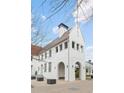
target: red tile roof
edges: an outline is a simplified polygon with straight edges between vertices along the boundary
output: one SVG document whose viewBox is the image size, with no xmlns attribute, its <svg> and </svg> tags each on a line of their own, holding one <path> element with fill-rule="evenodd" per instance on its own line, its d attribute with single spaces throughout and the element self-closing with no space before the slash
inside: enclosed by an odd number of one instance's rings
<svg viewBox="0 0 124 93">
<path fill-rule="evenodd" d="M 42 52 L 43 48 L 38 46 L 34 45 L 31 44 L 31 55 L 38 55 L 40 52 L 41 50 Z"/>
</svg>

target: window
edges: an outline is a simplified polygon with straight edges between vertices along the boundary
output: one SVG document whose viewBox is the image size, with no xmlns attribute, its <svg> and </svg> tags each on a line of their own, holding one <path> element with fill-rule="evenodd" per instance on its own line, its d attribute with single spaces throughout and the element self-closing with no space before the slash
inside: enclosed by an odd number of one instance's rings
<svg viewBox="0 0 124 93">
<path fill-rule="evenodd" d="M 86 68 L 86 73 L 88 73 L 88 68 Z"/>
<path fill-rule="evenodd" d="M 37 71 L 35 71 L 35 77 L 37 75 Z"/>
<path fill-rule="evenodd" d="M 81 46 L 81 52 L 83 52 L 83 46 Z"/>
<path fill-rule="evenodd" d="M 52 51 L 50 49 L 49 51 L 49 57 L 53 56 L 52 55 Z"/>
<path fill-rule="evenodd" d="M 42 55 L 42 61 L 43 59 L 43 53 Z"/>
<path fill-rule="evenodd" d="M 47 51 L 45 54 L 45 58 L 47 58 Z"/>
<path fill-rule="evenodd" d="M 33 57 L 32 55 L 31 58 L 31 62 L 33 58 Z"/>
<path fill-rule="evenodd" d="M 43 73 L 43 65 L 41 63 L 41 73 Z"/>
<path fill-rule="evenodd" d="M 68 48 L 68 43 L 66 42 L 63 44 L 65 45 L 65 49 Z"/>
<path fill-rule="evenodd" d="M 56 48 L 56 54 L 58 51 L 58 45 Z"/>
<path fill-rule="evenodd" d="M 44 68 L 44 72 L 48 71 L 47 70 L 47 64 L 45 62 Z"/>
<path fill-rule="evenodd" d="M 49 72 L 51 72 L 52 66 L 51 68 L 52 65 L 50 61 L 49 64 Z"/>
<path fill-rule="evenodd" d="M 79 50 L 79 44 L 77 44 L 77 50 Z"/>
<path fill-rule="evenodd" d="M 32 72 L 33 65 L 31 65 L 31 70 Z"/>
<path fill-rule="evenodd" d="M 72 48 L 76 47 L 75 46 L 75 42 L 73 40 L 72 42 Z"/>
<path fill-rule="evenodd" d="M 60 52 L 62 49 L 62 43 L 60 46 Z"/>
</svg>

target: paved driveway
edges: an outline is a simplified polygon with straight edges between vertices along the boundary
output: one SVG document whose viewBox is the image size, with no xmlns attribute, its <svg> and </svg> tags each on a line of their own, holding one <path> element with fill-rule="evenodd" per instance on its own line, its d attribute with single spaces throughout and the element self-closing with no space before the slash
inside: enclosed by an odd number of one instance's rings
<svg viewBox="0 0 124 93">
<path fill-rule="evenodd" d="M 67 81 L 57 81 L 57 84 L 51 85 L 47 84 L 46 81 L 38 81 L 40 82 L 33 80 L 31 82 L 33 86 L 33 88 L 31 88 L 32 93 L 92 93 L 93 89 L 93 81 L 91 80 L 83 80 L 85 81 L 78 80 L 69 82 Z"/>
</svg>

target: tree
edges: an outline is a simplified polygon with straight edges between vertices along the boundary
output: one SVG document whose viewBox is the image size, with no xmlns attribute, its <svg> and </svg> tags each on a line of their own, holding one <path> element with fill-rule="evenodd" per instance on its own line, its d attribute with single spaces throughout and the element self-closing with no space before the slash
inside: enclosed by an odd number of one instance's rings
<svg viewBox="0 0 124 93">
<path fill-rule="evenodd" d="M 70 5 L 72 0 L 53 0 L 55 1 L 51 0 L 41 0 L 40 4 L 34 9 L 32 7 L 32 12 L 34 12 L 38 14 L 38 16 L 34 16 L 32 13 L 31 26 L 32 33 L 31 40 L 32 38 L 32 43 L 36 45 L 42 45 L 42 41 L 46 39 L 47 38 L 45 38 L 48 33 L 45 32 L 43 28 L 45 23 L 49 20 L 60 11 L 65 7 L 69 5 L 69 3 Z M 77 19 L 79 20 L 77 21 L 88 20 L 91 16 L 92 18 L 92 0 L 74 0 L 78 3 L 76 4 L 75 5 L 75 6 L 73 14 L 76 20 Z M 51 14 L 46 17 L 43 17 L 42 15 L 42 21 L 41 19 L 40 12 L 37 10 L 39 9 L 45 5 L 46 3 L 50 3 L 51 7 L 49 10 L 49 14 Z M 68 14 L 69 16 L 71 15 L 69 14 Z M 38 27 L 35 26 L 38 25 Z"/>
</svg>

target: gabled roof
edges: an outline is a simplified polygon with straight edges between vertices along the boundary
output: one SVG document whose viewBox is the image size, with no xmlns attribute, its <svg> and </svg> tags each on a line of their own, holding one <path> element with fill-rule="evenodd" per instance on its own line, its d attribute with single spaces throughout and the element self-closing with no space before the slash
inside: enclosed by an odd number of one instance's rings
<svg viewBox="0 0 124 93">
<path fill-rule="evenodd" d="M 44 47 L 44 51 L 42 51 L 42 52 L 46 51 L 51 48 L 64 41 L 68 39 L 69 38 L 69 34 L 70 32 L 69 31 L 70 29 L 64 33 L 59 39 L 59 37 L 54 40 L 50 43 Z"/>
<path fill-rule="evenodd" d="M 33 55 L 37 56 L 40 52 L 41 50 L 42 52 L 43 48 L 38 46 L 34 45 L 31 44 L 31 55 Z"/>
</svg>

